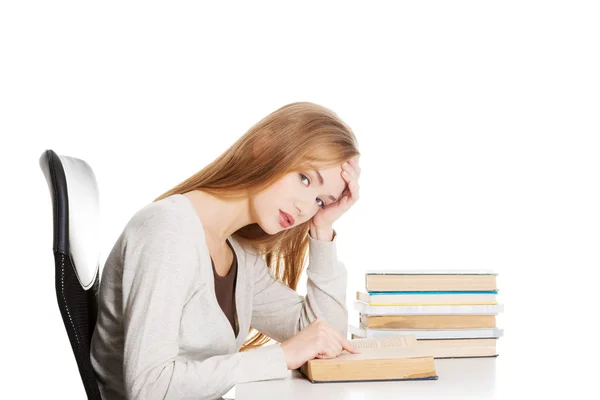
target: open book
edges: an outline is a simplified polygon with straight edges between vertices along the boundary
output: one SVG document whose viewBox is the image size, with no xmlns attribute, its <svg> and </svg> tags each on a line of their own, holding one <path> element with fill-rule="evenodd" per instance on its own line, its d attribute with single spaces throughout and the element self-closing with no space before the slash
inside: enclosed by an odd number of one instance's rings
<svg viewBox="0 0 600 400">
<path fill-rule="evenodd" d="M 397 380 L 429 380 L 438 378 L 435 369 L 434 360 L 430 350 L 417 346 L 416 336 L 411 335 L 374 338 L 353 339 L 349 341 L 360 350 L 360 354 L 354 354 L 344 351 L 334 358 L 309 360 L 300 368 L 300 372 L 313 383 L 330 382 L 362 381 Z"/>
</svg>

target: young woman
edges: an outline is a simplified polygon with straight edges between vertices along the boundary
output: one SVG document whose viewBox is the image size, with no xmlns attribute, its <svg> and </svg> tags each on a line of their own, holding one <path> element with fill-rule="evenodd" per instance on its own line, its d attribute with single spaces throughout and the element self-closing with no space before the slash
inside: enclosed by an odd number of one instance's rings
<svg viewBox="0 0 600 400">
<path fill-rule="evenodd" d="M 334 222 L 358 200 L 360 173 L 358 143 L 351 129 L 331 110 L 312 103 L 302 102 L 287 105 L 266 116 L 212 163 L 138 211 L 128 222 L 108 257 L 100 281 L 98 318 L 91 345 L 91 359 L 103 399 L 212 399 L 222 396 L 238 383 L 288 377 L 288 372 L 312 358 L 334 357 L 344 350 L 354 353 L 358 352 L 346 338 L 348 315 L 346 304 L 347 270 L 337 256 Z M 308 252 L 306 297 L 295 292 Z"/>
</svg>

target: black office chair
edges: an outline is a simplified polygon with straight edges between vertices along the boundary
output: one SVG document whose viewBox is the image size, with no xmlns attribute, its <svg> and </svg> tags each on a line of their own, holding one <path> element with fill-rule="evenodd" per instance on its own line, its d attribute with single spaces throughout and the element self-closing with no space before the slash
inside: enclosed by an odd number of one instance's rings
<svg viewBox="0 0 600 400">
<path fill-rule="evenodd" d="M 97 317 L 97 297 L 99 281 L 99 243 L 100 233 L 99 192 L 95 176 L 90 166 L 84 161 L 76 158 L 60 155 L 51 150 L 45 150 L 39 159 L 40 165 L 49 186 L 53 210 L 53 248 L 55 264 L 55 286 L 58 304 L 88 399 L 101 400 L 94 370 L 90 361 L 90 344 Z"/>
</svg>

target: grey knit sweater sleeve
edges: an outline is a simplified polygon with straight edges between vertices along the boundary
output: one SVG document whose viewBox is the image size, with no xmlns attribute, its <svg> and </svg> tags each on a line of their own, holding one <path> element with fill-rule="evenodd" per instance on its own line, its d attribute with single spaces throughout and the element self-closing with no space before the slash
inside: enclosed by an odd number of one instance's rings
<svg viewBox="0 0 600 400">
<path fill-rule="evenodd" d="M 255 273 L 254 298 L 252 317 L 252 326 L 280 343 L 292 337 L 315 320 L 319 318 L 340 332 L 343 338 L 347 337 L 348 310 L 346 306 L 347 271 L 345 266 L 337 257 L 337 234 L 334 229 L 333 241 L 323 241 L 315 239 L 309 233 L 309 263 L 306 271 L 307 279 L 306 296 L 302 296 L 282 282 L 280 278 L 276 279 L 271 273 L 262 257 L 255 256 L 253 260 Z"/>
<path fill-rule="evenodd" d="M 128 399 L 213 399 L 223 395 L 236 383 L 289 377 L 284 354 L 279 344 L 232 354 L 218 355 L 201 360 L 182 359 L 178 357 L 180 332 L 183 309 L 194 293 L 194 284 L 197 280 L 197 270 L 201 256 L 198 252 L 194 239 L 183 227 L 187 224 L 175 213 L 165 212 L 150 218 L 134 232 L 130 232 L 123 247 L 122 306 L 124 347 L 123 368 L 124 390 Z M 282 317 L 281 321 L 291 321 L 299 316 L 294 308 L 281 311 L 290 312 L 297 315 Z M 285 295 L 285 292 L 277 291 L 272 295 Z M 265 327 L 269 324 L 264 320 L 260 325 Z"/>
</svg>

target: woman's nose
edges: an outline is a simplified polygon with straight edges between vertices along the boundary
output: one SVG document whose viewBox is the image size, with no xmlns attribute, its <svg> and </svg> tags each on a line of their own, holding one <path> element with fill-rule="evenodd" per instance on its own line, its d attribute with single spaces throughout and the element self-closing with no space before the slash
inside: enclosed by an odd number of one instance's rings
<svg viewBox="0 0 600 400">
<path fill-rule="evenodd" d="M 305 201 L 301 202 L 298 202 L 295 206 L 296 209 L 299 217 L 303 217 L 310 214 L 310 213 L 314 211 L 311 209 L 311 205 Z M 315 205 L 317 209 L 319 207 L 318 206 L 315 201 Z M 315 214 L 317 210 L 316 209 Z"/>
</svg>

